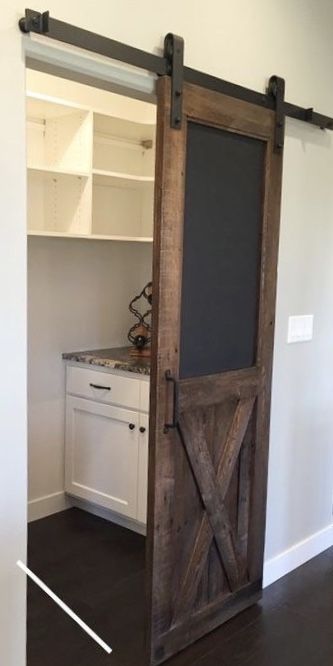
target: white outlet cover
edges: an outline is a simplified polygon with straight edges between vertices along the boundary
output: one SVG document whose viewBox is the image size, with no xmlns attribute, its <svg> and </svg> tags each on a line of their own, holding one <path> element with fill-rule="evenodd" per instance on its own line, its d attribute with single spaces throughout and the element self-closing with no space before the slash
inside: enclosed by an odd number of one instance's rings
<svg viewBox="0 0 333 666">
<path fill-rule="evenodd" d="M 298 315 L 296 316 L 289 316 L 288 323 L 288 328 L 287 343 L 292 343 L 303 342 L 312 340 L 313 336 L 313 323 L 314 315 Z"/>
</svg>

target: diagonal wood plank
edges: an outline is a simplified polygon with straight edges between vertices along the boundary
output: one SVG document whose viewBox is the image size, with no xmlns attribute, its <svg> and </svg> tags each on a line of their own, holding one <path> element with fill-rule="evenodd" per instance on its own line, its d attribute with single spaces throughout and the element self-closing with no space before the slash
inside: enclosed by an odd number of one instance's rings
<svg viewBox="0 0 333 666">
<path fill-rule="evenodd" d="M 238 548 L 244 563 L 246 564 L 248 541 L 248 531 L 250 508 L 250 486 L 251 482 L 250 475 L 251 453 L 251 438 L 246 438 L 242 447 L 240 454 L 239 481 L 238 504 L 237 536 L 238 538 Z"/>
<path fill-rule="evenodd" d="M 208 449 L 202 420 L 197 413 L 188 413 L 180 418 L 180 433 L 199 492 L 203 504 L 216 541 L 219 554 L 224 566 L 229 584 L 232 590 L 236 588 L 239 578 L 239 568 L 238 559 L 233 539 L 233 534 L 228 515 L 226 510 Z"/>
<path fill-rule="evenodd" d="M 175 601 L 173 620 L 174 623 L 185 609 L 191 606 L 194 601 L 213 536 L 211 526 L 206 512 L 202 518 L 193 546 L 192 553 L 182 584 Z M 221 494 L 223 500 L 225 499 L 233 472 L 254 406 L 255 398 L 250 398 L 239 402 L 236 408 L 219 463 L 218 465 L 217 476 Z"/>
<path fill-rule="evenodd" d="M 254 397 L 238 402 L 234 416 L 221 457 L 219 462 L 217 474 L 219 483 L 221 487 L 224 499 L 227 493 L 233 472 L 246 432 L 253 409 L 255 401 Z"/>
</svg>

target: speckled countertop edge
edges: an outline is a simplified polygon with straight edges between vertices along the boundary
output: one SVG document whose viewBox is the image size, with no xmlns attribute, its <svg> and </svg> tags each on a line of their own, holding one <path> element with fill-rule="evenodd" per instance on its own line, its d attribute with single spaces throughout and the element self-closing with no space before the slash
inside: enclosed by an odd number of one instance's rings
<svg viewBox="0 0 333 666">
<path fill-rule="evenodd" d="M 128 372 L 144 375 L 150 375 L 150 358 L 140 358 L 133 356 L 129 356 L 129 347 L 120 347 L 107 349 L 67 352 L 62 354 L 63 360 L 90 365 L 100 367 L 113 369 Z"/>
</svg>

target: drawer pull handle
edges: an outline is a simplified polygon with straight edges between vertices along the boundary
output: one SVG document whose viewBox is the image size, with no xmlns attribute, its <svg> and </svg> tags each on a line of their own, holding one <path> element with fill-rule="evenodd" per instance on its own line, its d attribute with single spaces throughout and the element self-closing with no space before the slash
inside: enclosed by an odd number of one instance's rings
<svg viewBox="0 0 333 666">
<path fill-rule="evenodd" d="M 129 428 L 130 430 L 134 430 L 135 428 L 135 424 L 131 423 L 129 423 Z"/>
<path fill-rule="evenodd" d="M 97 385 L 99 384 L 89 383 L 90 387 L 101 390 L 106 390 L 110 391 L 111 389 L 111 387 L 107 386 Z"/>
<path fill-rule="evenodd" d="M 146 429 L 145 427 L 141 426 L 139 429 L 140 433 L 145 433 Z"/>
</svg>

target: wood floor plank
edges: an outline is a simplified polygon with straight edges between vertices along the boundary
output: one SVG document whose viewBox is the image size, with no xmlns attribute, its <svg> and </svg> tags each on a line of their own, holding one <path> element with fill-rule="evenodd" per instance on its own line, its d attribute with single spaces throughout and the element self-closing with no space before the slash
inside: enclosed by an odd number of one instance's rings
<svg viewBox="0 0 333 666">
<path fill-rule="evenodd" d="M 33 584 L 28 584 L 28 666 L 144 666 L 144 538 L 101 519 L 76 509 L 70 510 L 30 524 L 29 529 L 29 565 L 38 574 L 84 618 L 114 648 L 110 657 L 105 653 L 47 597 Z M 165 666 L 332 666 L 333 660 L 333 547 L 266 589 L 261 602 L 245 611 L 167 662 Z"/>
</svg>

